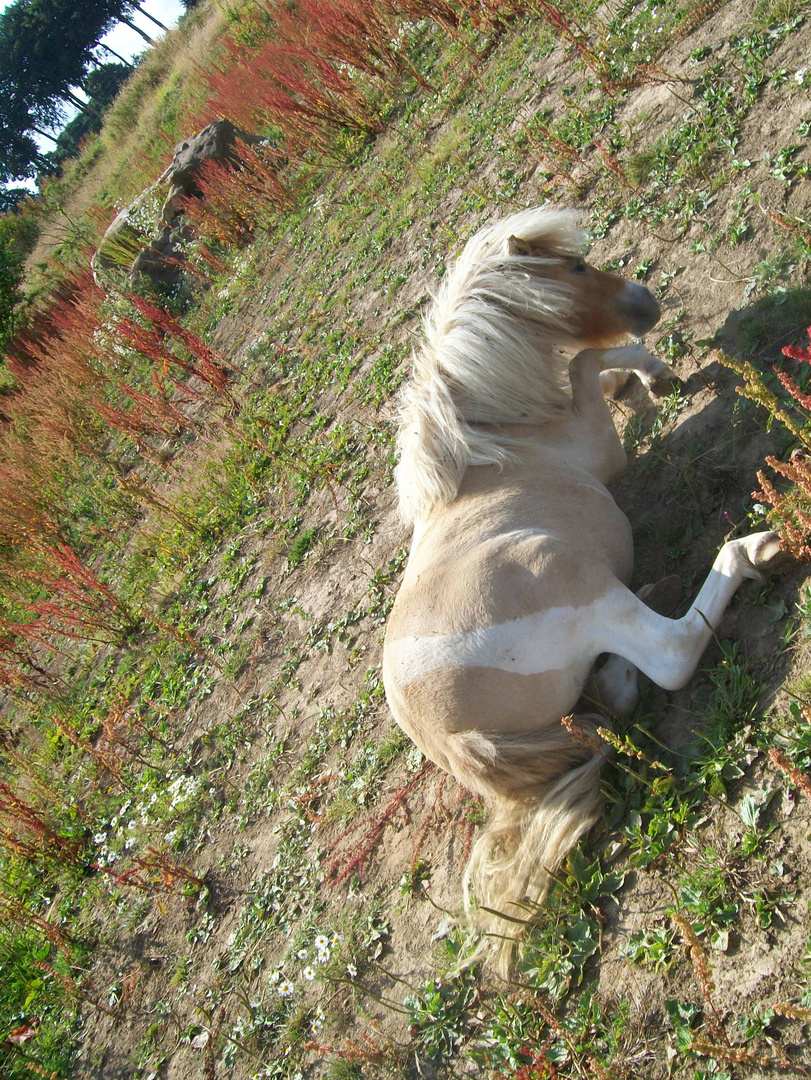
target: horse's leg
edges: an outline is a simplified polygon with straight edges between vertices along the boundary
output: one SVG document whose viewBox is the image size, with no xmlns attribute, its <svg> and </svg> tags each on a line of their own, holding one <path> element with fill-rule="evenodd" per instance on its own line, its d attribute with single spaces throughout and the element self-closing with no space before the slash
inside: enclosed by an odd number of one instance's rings
<svg viewBox="0 0 811 1080">
<path fill-rule="evenodd" d="M 710 573 L 689 611 L 682 619 L 672 620 L 659 615 L 628 590 L 618 585 L 597 604 L 600 610 L 595 629 L 599 652 L 609 651 L 623 657 L 664 689 L 676 690 L 685 685 L 695 671 L 701 656 L 733 595 L 741 583 L 746 579 L 761 580 L 762 572 L 781 561 L 778 535 L 772 532 L 762 532 L 726 543 L 718 553 Z"/>
<path fill-rule="evenodd" d="M 582 420 L 585 426 L 578 436 L 588 441 L 581 444 L 590 447 L 593 457 L 590 465 L 599 479 L 606 480 L 618 474 L 624 469 L 626 461 L 625 454 L 615 428 L 613 418 L 601 386 L 600 377 L 603 371 L 622 368 L 646 374 L 655 381 L 656 372 L 670 372 L 670 368 L 652 356 L 640 344 L 614 349 L 586 349 L 577 354 L 568 366 L 574 415 Z"/>
<path fill-rule="evenodd" d="M 605 361 L 612 365 L 602 369 L 599 374 L 600 387 L 604 397 L 616 398 L 626 386 L 634 373 L 649 390 L 677 382 L 677 376 L 670 366 L 643 350 L 644 356 L 638 356 L 635 351 L 642 346 L 630 346 L 630 347 L 604 351 Z M 628 353 L 628 349 L 634 350 L 633 356 L 626 357 L 632 361 L 629 367 L 624 364 L 622 354 Z"/>
<path fill-rule="evenodd" d="M 618 716 L 628 716 L 635 710 L 639 698 L 637 674 L 637 668 L 624 657 L 611 653 L 604 663 L 594 675 L 583 696 L 592 698 Z M 670 615 L 675 609 L 681 597 L 681 579 L 676 575 L 671 575 L 657 582 L 642 587 L 636 594 L 651 610 L 662 615 Z"/>
<path fill-rule="evenodd" d="M 627 380 L 622 378 L 624 373 L 635 373 L 649 389 L 661 382 L 676 379 L 675 373 L 669 365 L 652 355 L 640 344 L 608 349 L 585 349 L 576 355 L 570 365 L 570 378 L 574 394 L 574 383 L 576 379 L 582 384 L 584 376 L 591 383 L 596 376 L 602 396 L 609 396 L 620 391 Z"/>
</svg>

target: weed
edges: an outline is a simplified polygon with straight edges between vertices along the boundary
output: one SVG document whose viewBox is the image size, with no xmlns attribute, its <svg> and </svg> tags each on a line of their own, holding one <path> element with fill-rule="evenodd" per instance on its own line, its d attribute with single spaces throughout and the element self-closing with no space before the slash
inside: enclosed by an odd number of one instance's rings
<svg viewBox="0 0 811 1080">
<path fill-rule="evenodd" d="M 320 537 L 322 531 L 320 527 L 314 526 L 299 533 L 291 546 L 287 560 L 288 569 L 293 570 L 299 566 L 304 560 Z"/>
</svg>

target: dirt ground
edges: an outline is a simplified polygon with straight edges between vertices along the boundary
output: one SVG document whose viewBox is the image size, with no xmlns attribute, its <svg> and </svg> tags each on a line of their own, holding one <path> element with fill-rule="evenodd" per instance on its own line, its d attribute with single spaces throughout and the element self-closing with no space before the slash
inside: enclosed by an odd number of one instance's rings
<svg viewBox="0 0 811 1080">
<path fill-rule="evenodd" d="M 766 88 L 745 123 L 737 157 L 751 161 L 744 179 L 759 196 L 748 243 L 711 250 L 698 244 L 725 229 L 735 208 L 731 188 L 714 199 L 685 232 L 663 223 L 653 230 L 619 217 L 591 247 L 590 261 L 629 273 L 646 261 L 648 283 L 662 287 L 663 320 L 645 342 L 654 350 L 673 320 L 682 344 L 672 362 L 680 378 L 679 400 L 653 443 L 648 437 L 662 403 L 637 383 L 615 405 L 616 426 L 623 431 L 633 418 L 642 435 L 631 448 L 628 472 L 616 486 L 616 499 L 633 524 L 638 552 L 635 585 L 680 573 L 686 607 L 725 537 L 748 530 L 757 470 L 775 442 L 735 393 L 735 378 L 701 342 L 714 338 L 730 354 L 740 353 L 744 331 L 758 315 L 750 285 L 755 266 L 781 249 L 787 237 L 768 211 L 802 218 L 808 214 L 809 180 L 788 186 L 770 174 L 763 150 L 797 142 L 796 129 L 811 111 L 808 90 L 798 85 L 787 93 Z M 248 1076 L 255 1064 L 236 1063 L 232 1072 L 210 1062 L 205 1039 L 183 1036 L 193 1025 L 224 1031 L 241 1008 L 236 990 L 223 992 L 232 944 L 244 908 L 273 864 L 289 805 L 279 805 L 246 821 L 225 813 L 213 824 L 193 869 L 210 885 L 213 917 L 208 935 L 188 943 L 201 914 L 193 899 L 182 905 L 153 905 L 138 924 L 112 928 L 99 952 L 94 982 L 103 986 L 125 970 L 138 972 L 125 1018 L 113 1025 L 103 1016 L 87 1019 L 78 1078 Z M 349 837 L 325 815 L 330 787 L 351 761 L 349 752 L 336 745 L 327 751 L 319 773 L 300 797 L 311 819 L 309 858 L 325 923 L 336 926 L 375 896 L 386 947 L 367 981 L 372 990 L 401 1002 L 406 988 L 432 975 L 434 940 L 459 902 L 461 873 L 473 834 L 470 797 L 434 767 L 398 764 L 369 795 L 368 816 Z M 337 533 L 337 542 L 316 546 L 301 566 L 289 571 L 285 556 L 257 530 L 243 537 L 243 552 L 259 554 L 247 586 L 269 577 L 261 604 L 248 600 L 237 616 L 252 615 L 257 649 L 234 681 L 222 680 L 186 719 L 183 744 L 204 743 L 209 731 L 278 681 L 288 643 L 367 603 L 373 575 L 408 545 L 408 533 L 398 518 L 387 468 L 381 463 L 366 492 L 375 529 L 369 541 L 340 540 L 341 519 L 326 488 L 311 495 L 304 522 Z M 794 899 L 785 924 L 764 935 L 742 931 L 727 950 L 711 955 L 718 1002 L 739 1012 L 785 993 L 805 944 L 811 885 L 811 805 L 787 799 L 777 810 Z M 379 670 L 384 624 L 367 615 L 305 654 L 280 697 L 272 734 L 286 749 L 269 774 L 269 786 L 282 786 L 317 732 L 319 716 L 352 708 L 370 669 Z M 589 971 L 600 1000 L 631 1002 L 643 1048 L 651 1025 L 663 1025 L 665 999 L 698 994 L 684 968 L 663 976 L 632 965 L 618 951 L 633 930 L 661 925 L 669 902 L 666 865 L 660 873 L 633 874 L 604 912 L 601 955 Z M 783 647 L 788 618 L 811 581 L 806 566 L 792 566 L 767 590 L 742 589 L 717 632 L 719 642 L 734 638 L 761 683 L 765 708 L 785 708 L 784 685 L 808 669 L 809 643 L 801 634 Z M 631 94 L 618 123 L 632 130 L 639 150 L 686 116 L 692 53 L 708 45 L 722 56 L 749 6 L 734 0 L 658 60 L 664 75 Z M 238 364 L 259 330 L 271 336 L 274 328 L 255 296 L 272 294 L 290 260 L 307 273 L 293 249 L 274 251 L 254 295 L 222 319 L 215 341 Z M 402 1046 L 409 1041 L 403 1015 L 340 984 L 329 1001 L 339 1020 L 331 1042 L 368 1036 Z M 686 689 L 671 695 L 651 688 L 647 701 L 659 738 L 676 752 L 688 746 L 708 683 L 701 671 Z M 358 886 L 330 884 L 331 872 L 406 779 L 414 781 L 402 802 L 389 814 Z M 421 302 L 436 286 L 435 261 L 429 257 L 410 277 L 383 318 L 397 342 L 415 334 Z M 244 992 L 255 993 L 289 948 L 289 931 L 256 940 Z M 258 726 L 249 746 L 229 770 L 221 794 L 242 787 L 269 745 Z M 770 66 L 793 72 L 808 62 L 808 30 L 790 36 L 770 58 Z M 528 156 L 515 207 L 541 202 L 549 184 L 537 159 Z M 399 883 L 418 858 L 430 865 L 429 902 L 402 895 Z M 338 419 L 369 419 L 359 403 L 326 387 L 320 408 Z M 377 697 L 363 719 L 364 738 L 378 740 L 393 730 L 388 709 Z M 158 1038 L 163 1046 L 161 1071 L 135 1070 L 132 1058 Z M 419 251 L 427 224 L 415 206 L 413 226 L 397 243 L 402 253 Z M 192 956 L 193 975 L 180 996 L 167 989 L 180 956 Z M 365 316 L 384 302 L 378 294 L 357 295 L 355 312 Z M 311 1051 L 309 1076 L 325 1076 L 331 1056 Z M 552 89 L 538 93 L 537 108 L 560 109 L 560 97 Z M 425 132 L 425 155 L 442 139 L 444 124 Z M 734 1076 L 773 1077 L 775 1071 L 749 1064 Z M 757 789 L 763 760 L 753 760 L 744 784 Z M 766 340 L 761 355 L 776 360 L 784 340 Z M 226 1019 L 205 1015 L 206 1000 L 221 1001 Z M 653 1079 L 671 1074 L 664 1059 L 643 1074 Z M 805 139 L 794 160 L 811 163 L 811 143 Z M 389 402 L 372 419 L 390 422 L 395 408 Z M 722 656 L 718 642 L 710 647 L 702 669 Z M 595 148 L 583 161 L 584 176 L 600 159 Z M 787 1023 L 787 1046 L 804 1038 Z M 565 60 L 561 47 L 548 61 L 550 70 Z M 719 818 L 714 828 L 728 837 L 730 820 Z M 435 1075 L 435 1065 L 421 1061 L 421 1076 Z M 462 234 L 473 224 L 473 215 L 456 223 Z M 337 488 L 338 511 L 345 513 L 345 492 Z M 372 349 L 356 378 L 377 359 Z M 396 579 L 382 588 L 388 598 L 396 588 Z M 158 1003 L 174 998 L 169 1015 Z"/>
</svg>

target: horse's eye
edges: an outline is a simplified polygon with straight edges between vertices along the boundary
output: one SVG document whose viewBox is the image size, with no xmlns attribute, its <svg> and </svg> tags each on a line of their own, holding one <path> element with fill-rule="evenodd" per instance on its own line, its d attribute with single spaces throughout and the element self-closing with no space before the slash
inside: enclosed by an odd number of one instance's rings
<svg viewBox="0 0 811 1080">
<path fill-rule="evenodd" d="M 587 265 L 585 261 L 581 256 L 574 259 L 571 269 L 572 272 L 580 274 L 585 273 L 587 269 Z"/>
</svg>

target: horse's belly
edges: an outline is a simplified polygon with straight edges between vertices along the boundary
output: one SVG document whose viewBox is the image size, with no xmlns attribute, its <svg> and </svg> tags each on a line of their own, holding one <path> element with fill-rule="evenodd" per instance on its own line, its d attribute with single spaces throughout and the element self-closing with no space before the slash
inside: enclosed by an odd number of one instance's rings
<svg viewBox="0 0 811 1080">
<path fill-rule="evenodd" d="M 404 728 L 418 740 L 412 729 L 427 724 L 436 731 L 451 732 L 472 729 L 516 732 L 545 726 L 571 711 L 583 689 L 593 658 L 588 642 L 582 640 L 581 620 L 573 609 L 562 608 L 465 633 L 403 637 L 387 640 L 384 661 L 384 677 L 395 716 Z"/>
<path fill-rule="evenodd" d="M 395 718 L 419 745 L 431 734 L 447 734 L 470 730 L 516 733 L 539 730 L 559 721 L 561 717 L 571 713 L 582 691 L 588 672 L 575 672 L 572 668 L 530 675 L 523 675 L 483 667 L 479 668 L 445 668 L 399 687 L 399 697 L 405 708 L 395 709 Z M 430 725 L 430 734 L 424 729 Z"/>
</svg>

